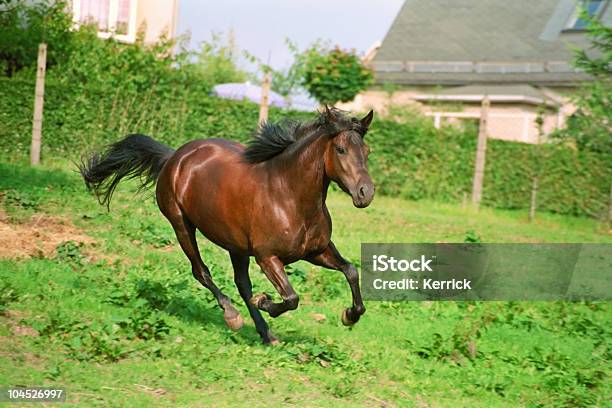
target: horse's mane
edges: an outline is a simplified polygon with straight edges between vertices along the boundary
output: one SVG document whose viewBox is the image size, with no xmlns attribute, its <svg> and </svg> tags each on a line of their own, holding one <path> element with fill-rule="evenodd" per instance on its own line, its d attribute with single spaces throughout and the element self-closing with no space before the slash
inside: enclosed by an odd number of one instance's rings
<svg viewBox="0 0 612 408">
<path fill-rule="evenodd" d="M 299 121 L 291 119 L 285 119 L 276 123 L 264 122 L 248 143 L 243 155 L 244 159 L 250 163 L 257 163 L 266 161 L 278 155 L 287 149 L 291 145 L 304 138 L 315 133 L 321 136 L 335 134 L 345 130 L 354 130 L 363 135 L 368 131 L 362 127 L 360 120 L 354 117 L 349 117 L 345 112 L 335 108 L 325 109 L 318 112 L 318 116 L 314 120 L 308 121 Z"/>
</svg>

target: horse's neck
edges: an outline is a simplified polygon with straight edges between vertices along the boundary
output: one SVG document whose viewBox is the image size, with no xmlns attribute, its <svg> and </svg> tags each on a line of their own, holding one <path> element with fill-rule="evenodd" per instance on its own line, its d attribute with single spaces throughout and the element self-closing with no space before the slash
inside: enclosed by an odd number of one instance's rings
<svg viewBox="0 0 612 408">
<path fill-rule="evenodd" d="M 311 210 L 323 209 L 330 181 L 325 174 L 324 156 L 327 143 L 327 139 L 323 136 L 318 136 L 314 135 L 307 138 L 304 143 L 291 150 L 283 159 L 283 164 L 278 176 L 287 178 L 288 184 L 297 195 L 298 200 Z"/>
</svg>

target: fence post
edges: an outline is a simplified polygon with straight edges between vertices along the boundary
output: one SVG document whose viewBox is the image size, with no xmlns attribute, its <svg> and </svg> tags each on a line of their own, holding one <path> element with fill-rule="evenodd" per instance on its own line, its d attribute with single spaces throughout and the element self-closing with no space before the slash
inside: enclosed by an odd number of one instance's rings
<svg viewBox="0 0 612 408">
<path fill-rule="evenodd" d="M 46 43 L 40 43 L 38 50 L 37 75 L 35 90 L 34 115 L 33 114 L 32 137 L 30 159 L 31 165 L 38 165 L 40 161 L 43 111 L 45 84 L 46 59 L 47 47 Z"/>
<path fill-rule="evenodd" d="M 262 93 L 260 106 L 259 119 L 258 124 L 261 126 L 263 122 L 267 120 L 268 116 L 269 100 L 269 94 L 271 82 L 271 76 L 270 72 L 265 72 L 262 85 Z"/>
<path fill-rule="evenodd" d="M 537 206 L 537 198 L 539 186 L 539 178 L 542 173 L 542 163 L 546 161 L 541 144 L 543 143 L 543 129 L 545 110 L 545 106 L 540 106 L 538 109 L 538 114 L 536 118 L 537 131 L 535 145 L 532 150 L 536 154 L 533 160 L 533 164 L 535 167 L 535 171 L 532 177 L 532 183 L 531 198 L 529 216 L 529 222 L 532 223 L 535 221 Z"/>
<path fill-rule="evenodd" d="M 475 209 L 479 208 L 482 196 L 484 173 L 486 158 L 487 132 L 488 116 L 490 101 L 488 95 L 484 95 L 482 103 L 479 127 L 478 141 L 476 155 L 475 167 L 473 180 L 472 197 L 472 203 Z"/>
<path fill-rule="evenodd" d="M 537 175 L 533 177 L 532 182 L 531 199 L 529 217 L 529 222 L 533 222 L 535 219 L 537 204 L 538 181 L 538 176 Z"/>
</svg>

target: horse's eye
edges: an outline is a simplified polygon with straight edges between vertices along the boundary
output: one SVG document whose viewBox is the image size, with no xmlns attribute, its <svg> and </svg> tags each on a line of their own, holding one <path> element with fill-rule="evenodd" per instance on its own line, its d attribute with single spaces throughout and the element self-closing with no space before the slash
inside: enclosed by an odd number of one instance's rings
<svg viewBox="0 0 612 408">
<path fill-rule="evenodd" d="M 340 146 L 335 146 L 335 148 L 338 154 L 346 154 L 346 149 L 345 151 L 344 147 Z"/>
</svg>

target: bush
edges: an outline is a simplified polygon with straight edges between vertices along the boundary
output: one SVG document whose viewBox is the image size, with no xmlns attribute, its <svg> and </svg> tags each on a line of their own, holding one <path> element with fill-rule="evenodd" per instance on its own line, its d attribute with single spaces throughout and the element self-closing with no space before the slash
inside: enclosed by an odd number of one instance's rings
<svg viewBox="0 0 612 408">
<path fill-rule="evenodd" d="M 350 102 L 361 91 L 365 89 L 372 81 L 373 77 L 371 72 L 361 61 L 354 51 L 346 51 L 336 47 L 331 49 L 316 43 L 301 54 L 296 54 L 294 66 L 297 66 L 301 83 L 311 96 L 322 104 L 332 105 L 339 102 Z"/>
<path fill-rule="evenodd" d="M 70 42 L 72 21 L 70 16 L 63 12 L 67 6 L 67 2 L 61 0 L 50 3 L 46 0 L 34 2 L 25 2 L 18 0 L 2 0 L 0 4 L 0 61 L 0 69 L 5 75 L 10 77 L 21 69 L 35 67 L 36 63 L 39 43 L 44 42 L 51 43 L 55 46 L 48 50 L 47 64 L 50 68 L 66 58 Z"/>
<path fill-rule="evenodd" d="M 587 151 L 579 151 L 557 144 L 538 146 L 490 139 L 488 146 L 484 185 L 483 204 L 496 208 L 513 209 L 529 208 L 533 174 L 539 173 L 538 210 L 582 216 L 601 217 L 606 211 L 612 173 L 609 156 Z M 382 120 L 377 120 L 366 137 L 372 147 L 371 170 L 379 192 L 388 195 L 400 196 L 410 199 L 427 199 L 459 203 L 471 190 L 477 137 L 473 131 L 448 127 L 437 131 L 427 119 L 414 117 L 402 123 Z"/>
<path fill-rule="evenodd" d="M 197 62 L 192 62 L 188 53 L 181 51 L 171 53 L 174 43 L 164 40 L 152 46 L 145 46 L 141 41 L 132 46 L 98 39 L 93 28 L 85 26 L 70 37 L 70 56 L 50 68 L 47 73 L 43 130 L 43 156 L 56 155 L 74 160 L 89 149 L 114 141 L 128 133 L 144 133 L 175 147 L 195 138 L 220 137 L 245 142 L 257 127 L 258 106 L 252 103 L 219 99 L 209 95 L 212 75 L 203 76 Z M 592 151 L 579 151 L 560 145 L 534 146 L 491 139 L 488 147 L 483 203 L 492 207 L 512 209 L 529 208 L 532 176 L 539 173 L 538 210 L 595 217 L 604 214 L 607 205 L 612 173 L 609 156 Z M 404 115 L 401 121 L 377 119 L 366 138 L 372 149 L 370 168 L 380 194 L 402 197 L 415 200 L 426 199 L 458 203 L 471 190 L 476 143 L 476 130 L 453 128 L 435 129 L 429 119 L 415 115 Z M 34 85 L 34 72 L 24 68 L 11 78 L 0 76 L 0 151 L 6 157 L 26 158 L 29 152 Z M 270 119 L 274 121 L 282 117 L 307 118 L 313 115 L 270 108 Z M 150 231 L 150 240 L 157 242 L 158 231 Z M 58 45 L 49 43 L 50 50 Z"/>
<path fill-rule="evenodd" d="M 577 110 L 569 119 L 566 128 L 556 133 L 555 137 L 572 142 L 580 149 L 594 151 L 612 156 L 612 137 L 610 137 L 610 126 L 612 119 L 610 109 L 612 90 L 612 27 L 608 26 L 597 18 L 590 16 L 588 12 L 583 9 L 580 18 L 588 22 L 586 35 L 590 40 L 591 46 L 585 49 L 575 50 L 574 66 L 592 76 L 593 80 L 582 84 L 579 90 L 573 97 Z"/>
</svg>

